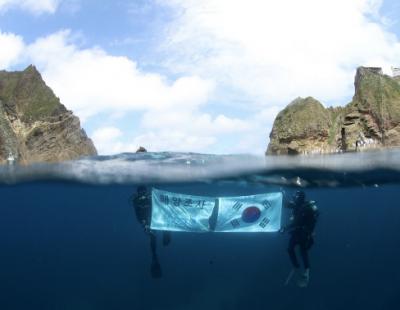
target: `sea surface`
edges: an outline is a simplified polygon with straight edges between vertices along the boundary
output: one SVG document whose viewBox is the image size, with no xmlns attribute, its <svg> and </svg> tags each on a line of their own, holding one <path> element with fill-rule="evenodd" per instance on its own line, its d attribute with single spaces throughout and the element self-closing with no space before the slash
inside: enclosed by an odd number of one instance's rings
<svg viewBox="0 0 400 310">
<path fill-rule="evenodd" d="M 277 310 L 400 309 L 400 150 L 305 157 L 259 157 L 248 155 L 215 155 L 180 153 L 144 153 L 94 157 L 58 164 L 43 164 L 26 167 L 16 165 L 0 167 L 0 309 L 81 310 L 95 309 L 202 310 L 268 309 Z M 308 198 L 316 201 L 321 214 L 316 228 L 315 244 L 310 252 L 311 268 L 309 287 L 300 289 L 294 281 L 285 286 L 286 278 L 291 269 L 287 253 L 288 235 L 279 233 L 172 233 L 171 245 L 164 247 L 158 239 L 158 252 L 163 274 L 162 279 L 153 279 L 150 274 L 151 255 L 148 237 L 136 219 L 130 198 L 139 184 L 186 194 L 214 196 L 232 196 L 281 191 L 289 198 L 299 188 L 304 190 Z M 288 212 L 285 208 L 282 225 L 288 221 Z"/>
</svg>

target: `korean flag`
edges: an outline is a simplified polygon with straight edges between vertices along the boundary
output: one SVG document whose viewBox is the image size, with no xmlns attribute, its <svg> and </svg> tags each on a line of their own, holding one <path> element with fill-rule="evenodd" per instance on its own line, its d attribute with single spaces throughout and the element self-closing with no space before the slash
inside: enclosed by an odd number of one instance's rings
<svg viewBox="0 0 400 310">
<path fill-rule="evenodd" d="M 281 225 L 282 195 L 281 191 L 276 193 L 271 193 L 247 196 L 220 198 L 218 200 L 218 216 L 215 231 L 222 232 L 274 232 L 279 231 Z"/>
</svg>

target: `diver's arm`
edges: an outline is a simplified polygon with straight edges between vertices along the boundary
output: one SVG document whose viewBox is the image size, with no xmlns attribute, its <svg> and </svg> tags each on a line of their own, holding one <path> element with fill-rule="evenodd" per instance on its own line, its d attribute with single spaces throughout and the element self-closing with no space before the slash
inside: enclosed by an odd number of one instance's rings
<svg viewBox="0 0 400 310">
<path fill-rule="evenodd" d="M 149 200 L 147 196 L 143 195 L 144 196 L 136 196 L 133 200 L 133 204 L 135 212 L 136 217 L 139 223 L 144 226 L 149 225 L 149 223 L 147 223 L 148 213 L 151 209 L 149 205 Z"/>
<path fill-rule="evenodd" d="M 306 210 L 306 215 L 304 219 L 304 228 L 308 231 L 310 235 L 314 235 L 314 230 L 319 216 L 319 212 L 317 207 L 314 201 L 311 201 Z"/>
<path fill-rule="evenodd" d="M 289 221 L 290 221 L 289 224 L 286 225 L 281 228 L 280 231 L 282 233 L 289 231 L 290 231 L 295 227 L 296 227 L 295 219 L 293 215 L 291 215 Z"/>
<path fill-rule="evenodd" d="M 288 199 L 285 191 L 281 188 L 282 198 L 282 203 L 284 206 L 287 205 L 288 201 Z"/>
<path fill-rule="evenodd" d="M 291 209 L 293 210 L 296 206 L 296 203 L 292 200 L 288 201 L 284 201 L 284 204 L 286 208 Z"/>
</svg>

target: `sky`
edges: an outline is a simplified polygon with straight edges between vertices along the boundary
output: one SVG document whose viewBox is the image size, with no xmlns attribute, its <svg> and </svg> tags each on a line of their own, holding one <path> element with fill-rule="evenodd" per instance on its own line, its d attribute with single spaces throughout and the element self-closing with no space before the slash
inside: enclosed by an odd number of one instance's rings
<svg viewBox="0 0 400 310">
<path fill-rule="evenodd" d="M 400 67 L 400 2 L 394 0 L 133 0 L 0 0 L 0 70 L 15 71 L 24 69 L 30 64 L 36 65 L 43 78 L 67 108 L 80 118 L 82 126 L 93 141 L 100 155 L 134 151 L 141 145 L 152 151 L 169 151 L 223 154 L 242 153 L 263 154 L 267 147 L 273 122 L 278 112 L 297 97 L 312 96 L 326 106 L 344 105 L 351 101 L 354 91 L 354 75 L 358 66 L 380 66 L 390 75 L 392 66 Z"/>
</svg>

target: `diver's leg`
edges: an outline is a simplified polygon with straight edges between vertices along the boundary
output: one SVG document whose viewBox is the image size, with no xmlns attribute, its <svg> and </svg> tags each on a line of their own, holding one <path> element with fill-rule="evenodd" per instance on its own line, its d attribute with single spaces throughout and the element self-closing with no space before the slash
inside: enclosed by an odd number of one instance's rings
<svg viewBox="0 0 400 310">
<path fill-rule="evenodd" d="M 310 268 L 309 259 L 308 251 L 309 247 L 308 241 L 306 240 L 302 240 L 300 243 L 300 253 L 301 255 L 304 268 L 306 270 Z"/>
<path fill-rule="evenodd" d="M 301 256 L 304 268 L 304 272 L 302 273 L 301 277 L 298 281 L 298 286 L 303 288 L 308 286 L 310 275 L 310 269 L 308 253 L 309 246 L 307 238 L 302 238 L 299 243 Z"/>
<path fill-rule="evenodd" d="M 300 266 L 297 259 L 295 251 L 295 247 L 297 243 L 297 241 L 294 234 L 292 234 L 289 241 L 288 250 L 289 257 L 292 264 L 295 269 L 298 269 Z"/>
<path fill-rule="evenodd" d="M 150 245 L 151 253 L 153 259 L 157 259 L 156 246 L 156 237 L 155 233 L 151 231 L 152 232 L 149 232 L 150 241 Z"/>
<path fill-rule="evenodd" d="M 152 231 L 149 232 L 150 241 L 150 245 L 152 257 L 151 268 L 151 274 L 153 278 L 161 278 L 162 276 L 162 272 L 161 268 L 156 251 L 156 234 Z"/>
<path fill-rule="evenodd" d="M 168 246 L 170 244 L 171 240 L 171 233 L 168 231 L 164 231 L 163 234 L 163 244 L 164 246 Z"/>
</svg>

